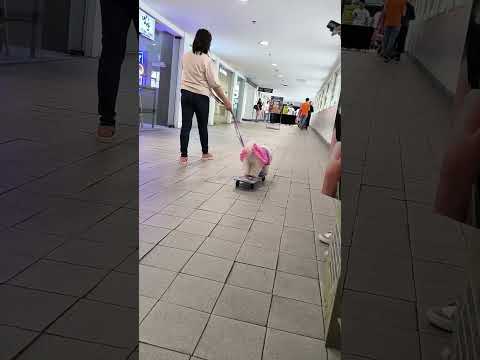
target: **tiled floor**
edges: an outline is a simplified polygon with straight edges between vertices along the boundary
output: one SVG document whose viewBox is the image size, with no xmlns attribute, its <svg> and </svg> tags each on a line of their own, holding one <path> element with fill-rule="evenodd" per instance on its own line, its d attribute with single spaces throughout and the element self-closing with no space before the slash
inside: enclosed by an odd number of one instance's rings
<svg viewBox="0 0 480 360">
<path fill-rule="evenodd" d="M 140 359 L 148 353 L 156 358 L 221 360 L 327 359 L 318 274 L 321 246 L 315 240 L 315 232 L 328 229 L 334 224 L 332 199 L 319 194 L 328 149 L 315 133 L 301 132 L 297 127 L 283 127 L 279 130 L 266 129 L 264 125 L 246 123 L 241 126 L 246 138 L 268 145 L 273 151 L 274 160 L 267 180 L 254 191 L 236 188 L 232 177 L 240 172 L 239 152 L 240 147 L 232 128 L 227 126 L 210 128 L 210 144 L 216 160 L 200 162 L 198 134 L 194 128 L 190 145 L 191 165 L 181 169 L 177 164 L 178 130 L 143 131 L 140 138 L 140 241 L 141 245 L 140 258 Z"/>
<path fill-rule="evenodd" d="M 0 109 L 0 243 L 0 359 L 77 359 L 108 360 L 127 359 L 137 345 L 138 303 L 137 287 L 138 261 L 136 226 L 138 222 L 137 196 L 138 192 L 137 169 L 138 131 L 135 124 L 136 98 L 135 84 L 122 83 L 119 100 L 121 127 L 118 140 L 110 144 L 99 144 L 95 138 L 96 124 L 96 78 L 97 64 L 95 60 L 77 59 L 71 60 L 0 67 L 2 105 Z M 125 72 L 135 74 L 135 56 L 126 65 Z"/>
<path fill-rule="evenodd" d="M 345 121 L 342 133 L 343 176 L 344 192 L 342 196 L 342 239 L 346 255 L 342 264 L 346 273 L 343 301 L 343 354 L 353 359 L 367 358 L 376 360 L 417 359 L 438 359 L 443 348 L 450 340 L 449 335 L 429 325 L 425 315 L 427 309 L 432 306 L 443 306 L 457 299 L 464 289 L 465 279 L 465 227 L 453 221 L 431 213 L 441 159 L 450 135 L 450 108 L 448 99 L 414 63 L 405 57 L 400 64 L 386 64 L 373 54 L 343 52 L 342 57 L 342 80 L 349 84 L 342 88 L 342 111 Z"/>
</svg>

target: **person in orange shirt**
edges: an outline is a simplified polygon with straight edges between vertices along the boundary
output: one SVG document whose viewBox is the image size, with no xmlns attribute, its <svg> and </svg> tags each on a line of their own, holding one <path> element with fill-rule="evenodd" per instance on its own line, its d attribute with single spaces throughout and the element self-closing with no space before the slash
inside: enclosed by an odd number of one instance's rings
<svg viewBox="0 0 480 360">
<path fill-rule="evenodd" d="M 383 55 L 385 62 L 389 62 L 393 56 L 396 40 L 400 32 L 401 28 L 401 24 L 402 18 L 406 12 L 406 6 L 407 0 L 386 0 L 385 3 L 384 10 L 385 14 L 384 23 Z"/>
<path fill-rule="evenodd" d="M 305 102 L 301 104 L 298 117 L 298 124 L 301 129 L 305 128 L 305 123 L 310 111 L 311 105 L 309 98 L 308 99 L 307 97 Z"/>
</svg>

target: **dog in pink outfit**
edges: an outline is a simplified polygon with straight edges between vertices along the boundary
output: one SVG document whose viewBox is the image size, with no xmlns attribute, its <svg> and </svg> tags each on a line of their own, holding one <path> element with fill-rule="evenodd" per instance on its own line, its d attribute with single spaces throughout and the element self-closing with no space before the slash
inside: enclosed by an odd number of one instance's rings
<svg viewBox="0 0 480 360">
<path fill-rule="evenodd" d="M 240 154 L 240 160 L 243 165 L 243 175 L 249 177 L 254 177 L 265 176 L 268 174 L 268 170 L 272 160 L 272 151 L 265 146 L 260 145 L 253 143 L 254 144 L 249 144 L 243 148 Z"/>
</svg>

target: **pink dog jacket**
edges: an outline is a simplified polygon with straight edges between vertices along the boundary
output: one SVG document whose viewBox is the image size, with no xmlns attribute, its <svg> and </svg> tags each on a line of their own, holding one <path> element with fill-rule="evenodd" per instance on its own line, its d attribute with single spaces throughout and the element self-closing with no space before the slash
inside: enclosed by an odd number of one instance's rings
<svg viewBox="0 0 480 360">
<path fill-rule="evenodd" d="M 253 144 L 252 149 L 253 154 L 261 161 L 264 166 L 269 165 L 270 165 L 271 160 L 269 152 L 263 147 L 256 145 L 258 144 Z M 242 162 L 247 158 L 248 154 L 249 154 L 247 149 L 243 148 L 240 154 L 240 159 Z"/>
</svg>

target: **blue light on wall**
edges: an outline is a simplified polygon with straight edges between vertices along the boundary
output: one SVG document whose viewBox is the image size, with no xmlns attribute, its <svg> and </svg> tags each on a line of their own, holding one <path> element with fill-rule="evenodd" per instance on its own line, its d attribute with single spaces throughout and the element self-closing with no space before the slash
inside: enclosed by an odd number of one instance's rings
<svg viewBox="0 0 480 360">
<path fill-rule="evenodd" d="M 142 50 L 143 51 L 139 51 L 138 55 L 139 69 L 139 85 L 141 86 L 145 86 L 146 82 L 146 75 L 147 71 L 146 67 L 147 61 L 147 52 Z"/>
</svg>

